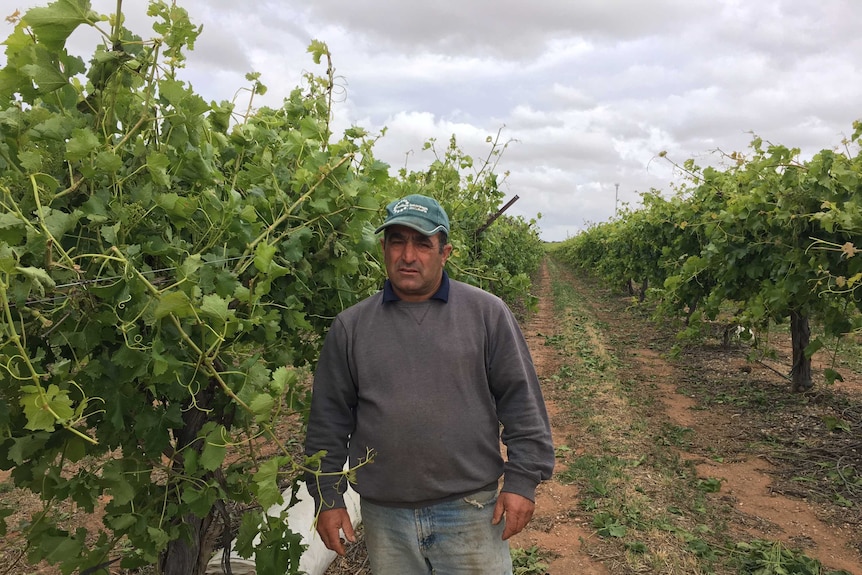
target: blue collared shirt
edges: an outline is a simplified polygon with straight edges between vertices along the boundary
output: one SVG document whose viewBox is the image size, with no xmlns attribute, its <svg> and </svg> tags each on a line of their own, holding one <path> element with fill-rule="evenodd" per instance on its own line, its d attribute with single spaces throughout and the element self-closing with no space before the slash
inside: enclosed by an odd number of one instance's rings
<svg viewBox="0 0 862 575">
<path fill-rule="evenodd" d="M 437 299 L 448 303 L 449 291 L 449 280 L 448 275 L 444 269 L 442 276 L 441 283 L 437 290 L 429 299 Z M 398 301 L 402 299 L 397 296 L 392 286 L 391 282 L 387 279 L 384 283 L 382 304 L 383 303 Z"/>
</svg>

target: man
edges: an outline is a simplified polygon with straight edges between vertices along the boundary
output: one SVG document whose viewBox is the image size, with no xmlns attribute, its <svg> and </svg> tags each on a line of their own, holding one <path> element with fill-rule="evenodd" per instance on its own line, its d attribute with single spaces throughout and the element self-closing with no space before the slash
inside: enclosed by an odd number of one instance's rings
<svg viewBox="0 0 862 575">
<path fill-rule="evenodd" d="M 352 543 L 356 538 L 343 501 L 346 479 L 338 475 L 349 455 L 350 466 L 355 468 L 355 489 L 359 494 L 368 555 L 374 575 L 451 574 L 510 574 L 512 570 L 507 539 L 522 530 L 533 515 L 536 485 L 552 476 L 554 451 L 543 397 L 527 345 L 511 311 L 500 299 L 476 287 L 449 279 L 443 267 L 451 253 L 448 216 L 436 200 L 422 195 L 411 195 L 387 205 L 387 218 L 375 232 L 385 231 L 381 241 L 388 278 L 383 290 L 339 314 L 328 332 L 315 374 L 305 450 L 308 456 L 327 451 L 320 470 L 331 475 L 307 475 L 308 488 L 318 506 L 317 530 L 327 547 L 344 555 L 341 533 Z M 501 456 L 500 439 L 507 446 L 507 461 Z"/>
</svg>

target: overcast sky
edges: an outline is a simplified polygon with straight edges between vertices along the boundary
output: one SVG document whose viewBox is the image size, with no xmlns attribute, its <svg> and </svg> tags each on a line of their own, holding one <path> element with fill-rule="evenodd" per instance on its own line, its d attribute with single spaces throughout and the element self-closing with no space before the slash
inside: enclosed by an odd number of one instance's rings
<svg viewBox="0 0 862 575">
<path fill-rule="evenodd" d="M 617 205 L 638 203 L 638 192 L 655 188 L 670 193 L 672 183 L 681 181 L 661 152 L 678 164 L 692 157 L 701 165 L 719 164 L 717 151 L 745 151 L 754 134 L 768 141 L 802 149 L 802 160 L 825 148 L 838 148 L 852 132 L 852 122 L 862 117 L 862 0 L 437 0 L 421 2 L 398 0 L 176 0 L 203 29 L 183 76 L 207 100 L 233 99 L 247 72 L 258 71 L 269 92 L 256 102 L 278 108 L 306 71 L 322 73 L 305 50 L 313 38 L 327 43 L 344 91 L 335 108 L 339 130 L 354 123 L 375 133 L 388 128 L 375 147 L 377 157 L 397 169 L 421 170 L 434 158 L 421 145 L 431 137 L 444 147 L 453 133 L 466 153 L 480 159 L 490 150 L 485 140 L 502 129 L 502 141 L 510 141 L 496 171 L 510 173 L 503 185 L 506 200 L 520 196 L 508 213 L 532 218 L 541 213 L 539 224 L 545 241 L 563 240 L 589 225 L 613 218 Z M 153 36 L 143 0 L 125 0 L 128 27 L 145 38 Z M 29 0 L 4 0 L 5 13 L 48 3 Z M 93 8 L 104 14 L 115 10 L 116 0 L 92 0 Z M 92 46 L 76 36 L 83 57 L 92 54 Z M 13 28 L 3 22 L 4 39 Z"/>
</svg>

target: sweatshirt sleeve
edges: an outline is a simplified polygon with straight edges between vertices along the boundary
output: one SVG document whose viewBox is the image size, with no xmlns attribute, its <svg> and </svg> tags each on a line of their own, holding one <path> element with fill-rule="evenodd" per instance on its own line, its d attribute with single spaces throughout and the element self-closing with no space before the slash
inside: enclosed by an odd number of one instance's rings
<svg viewBox="0 0 862 575">
<path fill-rule="evenodd" d="M 541 388 L 526 341 L 512 312 L 503 303 L 505 310 L 497 320 L 489 356 L 489 377 L 491 390 L 495 398 L 499 420 L 503 426 L 501 439 L 506 446 L 507 458 L 504 469 L 503 491 L 516 493 L 534 501 L 536 488 L 540 482 L 551 478 L 555 462 L 555 456 L 549 421 Z"/>
<path fill-rule="evenodd" d="M 320 462 L 320 472 L 337 474 L 321 477 L 307 471 L 305 478 L 308 490 L 314 499 L 317 511 L 345 506 L 343 495 L 347 487 L 347 477 L 340 474 L 348 458 L 349 439 L 355 428 L 357 394 L 350 368 L 348 341 L 343 323 L 337 317 L 326 337 L 315 373 L 312 391 L 311 406 L 305 444 L 305 456 L 310 457 L 322 451 L 327 452 Z"/>
</svg>

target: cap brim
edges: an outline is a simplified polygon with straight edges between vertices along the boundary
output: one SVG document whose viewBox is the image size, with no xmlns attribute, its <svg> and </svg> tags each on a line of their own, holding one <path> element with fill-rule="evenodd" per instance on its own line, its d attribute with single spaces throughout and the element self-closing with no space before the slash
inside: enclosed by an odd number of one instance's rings
<svg viewBox="0 0 862 575">
<path fill-rule="evenodd" d="M 431 229 L 427 229 L 428 221 L 420 218 L 415 218 L 408 216 L 401 216 L 403 217 L 394 218 L 382 224 L 375 231 L 375 235 L 386 228 L 395 225 L 402 225 L 419 232 L 427 236 L 431 236 L 441 232 L 448 232 L 444 225 L 439 225 Z"/>
</svg>

